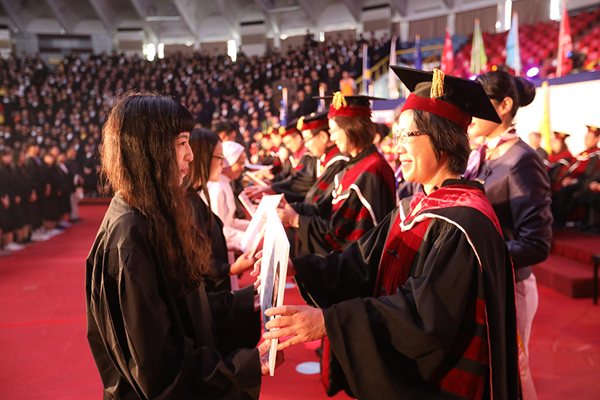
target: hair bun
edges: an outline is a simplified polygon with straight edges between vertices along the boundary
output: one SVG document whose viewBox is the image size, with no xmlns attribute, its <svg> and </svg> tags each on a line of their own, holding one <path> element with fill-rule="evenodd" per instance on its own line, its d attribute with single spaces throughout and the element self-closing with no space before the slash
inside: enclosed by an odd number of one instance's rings
<svg viewBox="0 0 600 400">
<path fill-rule="evenodd" d="M 514 84 L 518 94 L 519 100 L 519 107 L 524 107 L 530 104 L 534 99 L 536 94 L 536 90 L 534 85 L 528 80 L 522 77 L 513 77 Z"/>
</svg>

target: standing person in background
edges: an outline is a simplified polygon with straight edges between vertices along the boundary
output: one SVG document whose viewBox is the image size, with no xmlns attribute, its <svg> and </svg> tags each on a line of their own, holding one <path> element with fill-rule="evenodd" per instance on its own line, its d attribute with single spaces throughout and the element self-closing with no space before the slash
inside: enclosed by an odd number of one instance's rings
<svg viewBox="0 0 600 400">
<path fill-rule="evenodd" d="M 116 102 L 104 127 L 103 169 L 116 193 L 111 202 L 86 262 L 86 298 L 89 344 L 104 386 L 104 399 L 184 399 L 189 398 L 232 399 L 258 399 L 262 375 L 270 372 L 267 354 L 270 343 L 266 340 L 256 349 L 238 349 L 228 354 L 221 351 L 217 333 L 221 324 L 233 324 L 254 316 L 254 288 L 240 292 L 206 295 L 203 282 L 210 273 L 209 259 L 210 244 L 193 226 L 182 182 L 194 157 L 187 140 L 194 125 L 193 117 L 183 106 L 170 98 L 152 95 L 129 95 Z"/>
<path fill-rule="evenodd" d="M 343 71 L 342 74 L 342 78 L 339 82 L 339 91 L 345 96 L 352 96 L 356 94 L 356 84 L 354 79 L 350 76 L 348 71 Z"/>
<path fill-rule="evenodd" d="M 75 189 L 70 198 L 70 204 L 71 210 L 69 222 L 73 223 L 82 222 L 79 216 L 78 207 L 79 201 L 83 194 L 83 186 L 84 182 L 82 176 L 81 166 L 76 157 L 76 149 L 72 145 L 67 148 L 65 153 L 66 159 L 64 164 L 67 168 L 71 176 L 72 174 Z"/>
<path fill-rule="evenodd" d="M 524 107 L 531 103 L 535 96 L 535 86 L 522 77 L 514 77 L 503 71 L 495 71 L 478 76 L 477 80 L 481 83 L 502 121 L 497 123 L 475 117 L 469 128 L 469 135 L 485 137 L 484 148 L 480 148 L 480 153 L 473 151 L 469 160 L 469 167 L 474 155 L 484 162 L 475 169 L 468 169 L 465 175 L 471 179 L 475 178 L 484 183 L 486 194 L 499 220 L 515 269 L 517 314 L 519 333 L 527 355 L 532 323 L 538 306 L 538 294 L 535 276 L 531 270 L 531 266 L 543 262 L 549 256 L 552 236 L 552 224 L 550 183 L 546 169 L 539 155 L 519 137 L 513 124 L 513 120 L 519 108 Z"/>
</svg>

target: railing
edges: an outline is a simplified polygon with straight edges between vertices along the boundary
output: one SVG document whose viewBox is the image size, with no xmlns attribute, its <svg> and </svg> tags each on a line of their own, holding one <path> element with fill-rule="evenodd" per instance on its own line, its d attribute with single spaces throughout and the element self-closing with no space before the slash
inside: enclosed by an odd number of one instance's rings
<svg viewBox="0 0 600 400">
<path fill-rule="evenodd" d="M 373 80 L 374 81 L 378 80 L 381 76 L 387 72 L 389 67 L 389 54 L 370 69 Z M 428 57 L 423 60 L 423 64 L 429 62 L 434 58 L 438 56 L 438 52 L 440 55 L 443 49 L 443 45 L 433 45 L 421 47 L 421 52 L 428 51 L 434 51 Z M 406 54 L 410 54 L 415 52 L 415 47 L 410 49 L 402 49 L 396 51 L 396 56 Z M 361 85 L 362 80 L 362 76 L 355 79 L 357 86 Z"/>
</svg>

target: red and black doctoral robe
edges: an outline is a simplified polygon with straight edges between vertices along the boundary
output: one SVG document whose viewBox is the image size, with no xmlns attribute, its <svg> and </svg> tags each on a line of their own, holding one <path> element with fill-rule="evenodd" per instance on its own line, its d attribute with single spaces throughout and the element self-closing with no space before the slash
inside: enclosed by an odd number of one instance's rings
<svg viewBox="0 0 600 400">
<path fill-rule="evenodd" d="M 395 183 L 394 173 L 382 155 L 377 151 L 376 147 L 372 145 L 353 158 L 349 160 L 345 168 L 335 176 L 331 203 L 331 216 L 325 218 L 318 215 L 299 215 L 298 237 L 309 254 L 320 254 L 324 255 L 335 249 L 345 249 L 354 241 L 358 239 L 381 222 L 396 206 Z"/>
<path fill-rule="evenodd" d="M 483 399 L 517 399 L 519 380 L 514 277 L 511 260 L 497 219 L 480 183 L 469 181 L 449 180 L 427 197 L 422 193 L 406 199 L 375 228 L 343 252 L 335 251 L 326 256 L 309 256 L 293 259 L 298 287 L 308 303 L 322 308 L 332 352 L 324 351 L 324 357 L 331 356 L 323 366 L 332 394 L 343 389 L 359 399 Z"/>
<path fill-rule="evenodd" d="M 290 157 L 290 161 L 293 168 L 290 174 L 282 179 L 273 182 L 271 188 L 277 193 L 284 194 L 288 202 L 293 202 L 302 201 L 305 196 L 317 179 L 317 158 L 313 155 L 303 146 L 300 150 Z"/>
<path fill-rule="evenodd" d="M 349 157 L 341 153 L 335 145 L 326 150 L 326 153 L 322 156 L 323 160 L 318 159 L 316 166 L 318 179 L 305 195 L 304 201 L 291 204 L 292 208 L 300 215 L 318 215 L 322 218 L 330 218 L 333 187 L 335 176 L 346 167 Z"/>
<path fill-rule="evenodd" d="M 597 159 L 600 158 L 600 148 L 594 146 L 594 148 L 586 150 L 582 152 L 577 156 L 572 164 L 568 169 L 567 176 L 573 179 L 579 179 L 583 174 L 589 175 L 593 171 L 588 171 L 588 166 L 591 161 L 594 166 L 597 162 Z"/>
<path fill-rule="evenodd" d="M 550 154 L 544 163 L 547 168 L 552 190 L 552 193 L 556 193 L 560 189 L 562 180 L 567 176 L 568 171 L 574 160 L 574 158 L 568 149 L 564 149 L 563 151 L 557 154 Z"/>
</svg>

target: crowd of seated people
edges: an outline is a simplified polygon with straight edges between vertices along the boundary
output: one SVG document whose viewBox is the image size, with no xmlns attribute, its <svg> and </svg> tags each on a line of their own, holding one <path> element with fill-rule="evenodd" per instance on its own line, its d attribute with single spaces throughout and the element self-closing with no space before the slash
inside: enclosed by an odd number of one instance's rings
<svg viewBox="0 0 600 400">
<path fill-rule="evenodd" d="M 600 129 L 594 126 L 587 125 L 588 130 L 584 138 L 584 145 L 585 149 L 576 156 L 572 154 L 567 146 L 566 141 L 571 135 L 567 133 L 554 131 L 549 140 L 549 153 L 542 146 L 542 135 L 538 132 L 530 132 L 529 137 L 529 145 L 535 149 L 543 160 L 548 172 L 551 186 L 552 198 L 552 211 L 554 219 L 553 229 L 564 229 L 571 226 L 575 231 L 583 232 L 589 235 L 600 235 L 600 229 L 600 186 L 600 149 L 598 145 L 600 137 Z"/>
<path fill-rule="evenodd" d="M 274 161 L 270 151 L 261 147 L 261 137 L 265 124 L 278 126 L 279 105 L 273 94 L 273 83 L 282 82 L 290 89 L 290 118 L 297 118 L 317 110 L 318 103 L 312 98 L 318 94 L 320 84 L 329 94 L 339 90 L 343 71 L 356 78 L 361 72 L 360 47 L 364 40 L 345 41 L 339 38 L 328 42 L 311 41 L 284 54 L 269 52 L 261 57 L 247 57 L 241 52 L 236 64 L 227 56 L 198 53 L 190 57 L 175 56 L 150 62 L 138 56 L 129 57 L 119 53 L 91 55 L 87 58 L 73 52 L 54 67 L 47 65 L 40 56 L 23 54 L 0 60 L 0 150 L 3 154 L 0 181 L 2 255 L 8 255 L 30 241 L 45 240 L 73 221 L 78 221 L 77 208 L 70 205 L 81 196 L 94 197 L 106 194 L 106 186 L 99 178 L 100 167 L 98 154 L 101 143 L 101 130 L 114 101 L 121 94 L 131 91 L 163 93 L 183 103 L 194 115 L 197 126 L 210 128 L 224 122 L 231 136 L 245 145 L 248 157 L 255 156 L 253 161 Z M 388 38 L 371 39 L 371 57 L 382 57 Z M 10 184 L 16 179 L 27 188 L 17 188 Z M 272 149 L 279 150 L 278 138 L 273 137 Z M 55 176 L 66 175 L 62 184 Z M 21 180 L 19 173 L 28 175 Z"/>
</svg>

